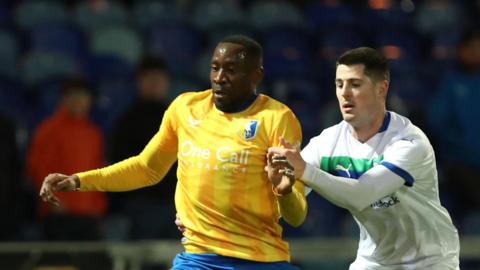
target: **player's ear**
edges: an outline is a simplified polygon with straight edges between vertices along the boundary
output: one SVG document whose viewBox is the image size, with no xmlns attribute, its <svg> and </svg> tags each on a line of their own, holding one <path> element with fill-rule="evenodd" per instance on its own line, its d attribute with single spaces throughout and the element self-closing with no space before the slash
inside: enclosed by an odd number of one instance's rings
<svg viewBox="0 0 480 270">
<path fill-rule="evenodd" d="M 256 87 L 261 82 L 264 76 L 264 71 L 263 66 L 259 66 L 253 71 L 252 80 Z"/>
<path fill-rule="evenodd" d="M 387 80 L 382 80 L 377 83 L 378 85 L 378 90 L 377 94 L 381 97 L 385 99 L 386 99 L 387 93 L 388 93 L 389 83 Z"/>
</svg>

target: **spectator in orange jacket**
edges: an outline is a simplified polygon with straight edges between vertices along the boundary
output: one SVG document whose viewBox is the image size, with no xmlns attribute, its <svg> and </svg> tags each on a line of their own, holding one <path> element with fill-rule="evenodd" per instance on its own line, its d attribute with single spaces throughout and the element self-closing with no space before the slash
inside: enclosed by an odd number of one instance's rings
<svg viewBox="0 0 480 270">
<path fill-rule="evenodd" d="M 92 90 L 84 79 L 73 78 L 65 81 L 61 91 L 61 97 L 57 110 L 49 117 L 39 124 L 33 134 L 30 147 L 27 156 L 27 174 L 39 190 L 45 175 L 52 171 L 60 171 L 69 173 L 103 167 L 103 139 L 100 130 L 89 119 L 89 113 L 93 99 Z M 86 240 L 98 239 L 100 235 L 99 225 L 100 217 L 104 215 L 107 209 L 107 198 L 104 193 L 92 192 L 80 193 L 59 193 L 58 196 L 62 198 L 62 204 L 55 207 L 41 202 L 38 206 L 38 214 L 41 221 L 44 237 L 49 240 Z"/>
</svg>

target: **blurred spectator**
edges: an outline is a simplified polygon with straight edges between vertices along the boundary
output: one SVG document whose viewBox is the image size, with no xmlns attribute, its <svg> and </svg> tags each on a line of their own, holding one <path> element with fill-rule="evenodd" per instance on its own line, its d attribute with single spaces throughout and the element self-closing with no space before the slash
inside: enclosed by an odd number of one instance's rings
<svg viewBox="0 0 480 270">
<path fill-rule="evenodd" d="M 93 91 L 84 80 L 75 78 L 66 80 L 62 88 L 60 103 L 54 114 L 39 124 L 32 136 L 30 147 L 27 154 L 27 174 L 38 190 L 49 171 L 62 171 L 66 173 L 72 173 L 79 170 L 87 170 L 103 166 L 103 139 L 99 129 L 89 120 L 89 113 L 93 99 Z M 83 193 L 58 193 L 62 200 L 62 204 L 56 208 L 41 202 L 38 207 L 38 214 L 41 219 L 43 236 L 48 240 L 90 240 L 100 238 L 99 218 L 103 216 L 107 208 L 107 199 L 105 194 L 92 192 Z"/>
<path fill-rule="evenodd" d="M 480 198 L 477 191 L 479 186 L 477 173 L 480 166 L 480 141 L 478 137 L 480 130 L 480 107 L 477 102 L 480 98 L 480 31 L 468 31 L 460 40 L 457 51 L 458 57 L 458 67 L 445 74 L 444 78 L 437 93 L 432 99 L 429 110 L 428 122 L 432 131 L 431 135 L 435 140 L 439 160 L 444 162 L 445 172 L 449 192 L 457 196 L 455 201 L 459 204 L 458 213 L 462 214 L 480 207 Z"/>
<path fill-rule="evenodd" d="M 0 148 L 2 152 L 0 156 L 0 171 L 2 172 L 0 175 L 0 210 L 3 216 L 0 220 L 0 240 L 14 240 L 18 232 L 19 222 L 21 219 L 19 208 L 19 200 L 22 196 L 20 189 L 19 167 L 15 136 L 15 125 L 7 118 L 0 115 Z"/>
<path fill-rule="evenodd" d="M 167 99 L 170 85 L 169 71 L 163 59 L 145 56 L 137 67 L 136 79 L 138 96 L 115 124 L 111 138 L 110 153 L 111 162 L 117 162 L 140 153 L 159 128 L 165 111 L 169 103 Z M 175 215 L 174 196 L 176 180 L 175 165 L 162 181 L 161 189 L 158 185 L 119 194 L 110 194 L 112 202 L 111 210 L 127 216 L 131 223 L 129 237 L 135 239 L 163 238 L 178 237 L 178 233 L 172 221 Z"/>
</svg>

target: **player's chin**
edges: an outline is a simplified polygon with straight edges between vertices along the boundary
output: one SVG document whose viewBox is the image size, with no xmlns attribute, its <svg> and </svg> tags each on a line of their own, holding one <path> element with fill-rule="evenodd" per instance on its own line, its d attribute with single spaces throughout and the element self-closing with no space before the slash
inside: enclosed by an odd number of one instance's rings
<svg viewBox="0 0 480 270">
<path fill-rule="evenodd" d="M 214 97 L 214 101 L 216 108 L 223 111 L 224 110 L 228 110 L 230 103 L 229 98 L 224 96 L 222 97 Z"/>
<path fill-rule="evenodd" d="M 343 121 L 344 119 L 346 122 L 350 122 L 354 121 L 355 117 L 355 115 L 350 113 L 342 112 Z"/>
</svg>

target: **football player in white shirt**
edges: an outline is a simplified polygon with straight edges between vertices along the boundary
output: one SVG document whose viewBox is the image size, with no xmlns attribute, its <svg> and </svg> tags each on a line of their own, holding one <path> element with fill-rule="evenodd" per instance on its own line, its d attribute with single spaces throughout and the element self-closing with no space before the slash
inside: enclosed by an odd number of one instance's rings
<svg viewBox="0 0 480 270">
<path fill-rule="evenodd" d="M 308 145 L 300 152 L 286 142 L 282 142 L 284 147 L 274 147 L 269 149 L 269 166 L 265 169 L 271 173 L 293 174 L 313 190 L 333 203 L 350 211 L 360 228 L 360 240 L 356 259 L 350 266 L 350 270 L 429 269 L 439 270 L 448 269 L 459 269 L 459 243 L 458 234 L 447 211 L 439 202 L 437 173 L 434 152 L 429 141 L 423 132 L 406 118 L 386 109 L 386 99 L 389 83 L 389 70 L 387 61 L 377 50 L 363 47 L 351 50 L 340 56 L 337 62 L 335 85 L 340 108 L 344 121 L 323 131 L 320 135 L 312 138 Z M 293 167 L 293 172 L 284 166 Z"/>
</svg>

